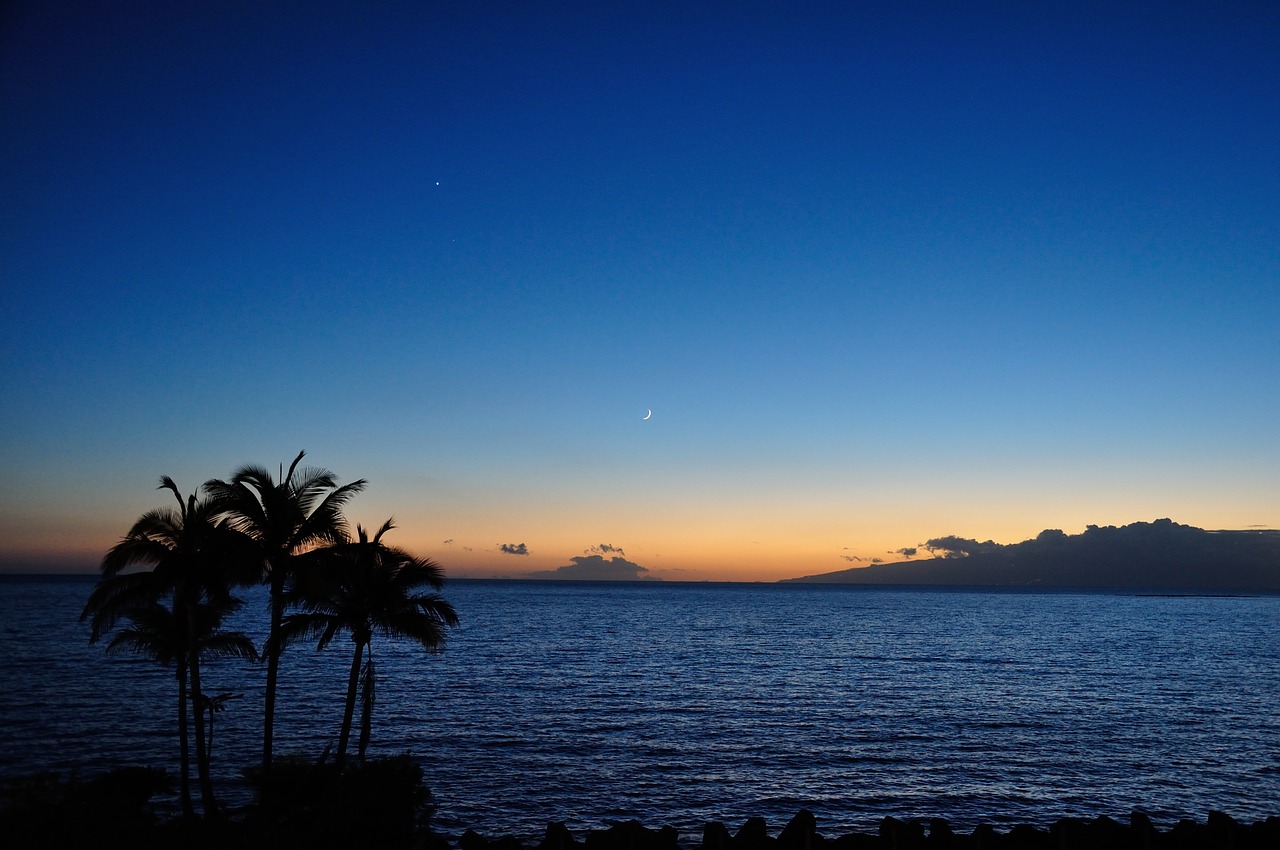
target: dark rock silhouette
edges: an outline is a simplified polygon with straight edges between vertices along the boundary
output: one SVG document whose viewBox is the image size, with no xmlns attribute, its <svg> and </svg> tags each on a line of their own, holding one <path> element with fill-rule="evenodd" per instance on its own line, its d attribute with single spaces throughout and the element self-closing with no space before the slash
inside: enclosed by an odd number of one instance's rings
<svg viewBox="0 0 1280 850">
<path fill-rule="evenodd" d="M 733 838 L 722 822 L 709 822 L 704 827 L 701 847 L 705 850 L 731 850 Z"/>
<path fill-rule="evenodd" d="M 542 841 L 535 850 L 572 850 L 581 846 L 563 822 L 553 822 L 548 824 Z"/>
<path fill-rule="evenodd" d="M 1103 815 L 1091 820 L 1063 818 L 1046 828 L 1028 824 L 1015 825 L 1003 832 L 986 823 L 977 825 L 970 834 L 956 833 L 944 818 L 902 820 L 894 817 L 883 817 L 875 833 L 850 833 L 827 839 L 819 833 L 813 813 L 801 809 L 776 838 L 769 835 L 764 818 L 750 817 L 734 835 L 720 821 L 705 824 L 700 842 L 681 843 L 674 828 L 648 829 L 633 820 L 589 833 L 582 845 L 593 850 L 745 850 L 749 848 L 845 850 L 1269 850 L 1280 847 L 1280 815 L 1252 824 L 1242 824 L 1223 812 L 1211 811 L 1204 823 L 1184 819 L 1163 833 L 1154 827 L 1146 814 L 1134 813 L 1127 824 Z M 487 842 L 470 829 L 457 841 L 458 850 L 522 850 L 520 843 L 509 836 Z M 552 823 L 537 850 L 553 850 L 579 845 L 562 823 Z"/>
<path fill-rule="evenodd" d="M 678 833 L 673 827 L 665 826 L 657 830 L 647 828 L 633 819 L 614 825 L 604 830 L 594 830 L 587 833 L 584 845 L 587 850 L 679 850 Z"/>
<path fill-rule="evenodd" d="M 814 850 L 818 840 L 815 817 L 808 809 L 801 809 L 784 828 L 777 839 L 778 850 Z"/>
<path fill-rule="evenodd" d="M 923 825 L 914 821 L 904 821 L 891 817 L 884 817 L 881 822 L 879 828 L 879 834 L 882 846 L 886 846 L 900 850 L 915 850 L 924 846 L 926 838 Z"/>
<path fill-rule="evenodd" d="M 1273 850 L 1280 847 L 1280 815 L 1249 825 L 1215 809 L 1204 822 L 1184 819 L 1162 833 L 1143 813 L 1134 812 L 1126 824 L 1104 815 L 1090 820 L 1063 818 L 1046 828 L 1023 823 L 1002 831 L 981 823 L 968 834 L 956 833 L 945 819 L 882 819 L 874 832 L 823 837 L 811 812 L 802 808 L 775 839 L 769 835 L 764 818 L 749 818 L 735 835 L 721 822 L 706 823 L 699 841 L 682 841 L 672 826 L 653 829 L 631 820 L 588 832 L 579 840 L 562 822 L 550 822 L 540 843 L 528 847 L 509 833 L 491 840 L 471 827 L 453 839 L 432 830 L 418 775 L 398 759 L 372 769 L 330 775 L 322 787 L 309 789 L 298 799 L 281 799 L 239 818 L 214 820 L 157 819 L 148 802 L 167 783 L 161 772 L 127 769 L 84 781 L 37 777 L 6 786 L 0 799 L 0 839 L 6 847 L 31 848 L 124 845 L 140 850 L 174 847 L 261 850 L 295 847 L 377 847 L 386 850 L 691 850 L 1087 850 Z"/>
<path fill-rule="evenodd" d="M 1088 588 L 1123 588 L 1141 590 L 1236 592 L 1280 592 L 1280 530 L 1209 531 L 1161 519 L 1118 527 L 1089 525 L 1083 533 L 1071 536 L 1053 528 L 1021 543 L 1005 545 L 951 536 L 932 539 L 925 545 L 937 558 L 859 567 L 787 580 L 800 583 L 821 583 Z"/>
<path fill-rule="evenodd" d="M 999 836 L 990 824 L 979 824 L 974 829 L 969 837 L 969 841 L 967 845 L 979 850 L 998 847 L 1004 836 Z M 962 843 L 957 846 L 967 846 Z"/>
<path fill-rule="evenodd" d="M 733 844 L 734 850 L 771 850 L 775 842 L 768 834 L 765 819 L 760 817 L 752 817 L 747 819 L 734 837 Z"/>
<path fill-rule="evenodd" d="M 1021 848 L 1049 850 L 1053 845 L 1050 833 L 1028 824 L 1019 824 L 1014 826 L 1003 836 L 1002 843 L 1008 846 Z M 1061 844 L 1057 846 L 1072 846 Z"/>
<path fill-rule="evenodd" d="M 942 818 L 931 818 L 929 822 L 928 832 L 930 841 L 936 844 L 941 843 L 949 845 L 950 842 L 954 842 L 956 837 L 948 821 Z"/>
<path fill-rule="evenodd" d="M 458 840 L 458 850 L 523 850 L 521 842 L 512 835 L 505 835 L 493 840 L 487 840 L 472 829 L 467 829 Z"/>
<path fill-rule="evenodd" d="M 1156 831 L 1148 816 L 1140 812 L 1133 812 L 1130 817 L 1130 830 L 1138 846 L 1146 848 L 1150 847 L 1155 839 Z"/>
</svg>

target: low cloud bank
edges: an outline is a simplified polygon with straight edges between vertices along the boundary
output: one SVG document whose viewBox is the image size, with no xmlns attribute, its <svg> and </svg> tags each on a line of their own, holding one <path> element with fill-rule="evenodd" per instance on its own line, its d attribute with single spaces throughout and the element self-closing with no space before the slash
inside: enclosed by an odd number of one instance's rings
<svg viewBox="0 0 1280 850">
<path fill-rule="evenodd" d="M 953 535 L 930 539 L 923 544 L 924 548 L 936 557 L 947 558 L 961 558 L 976 555 L 987 555 L 999 552 L 1001 545 L 995 543 L 991 540 L 980 542 L 974 539 L 963 538 Z"/>
<path fill-rule="evenodd" d="M 553 570 L 539 571 L 526 574 L 530 578 L 541 578 L 589 580 L 660 580 L 655 577 L 649 576 L 647 568 L 619 556 L 615 556 L 607 560 L 601 554 L 570 557 L 570 563 Z"/>
</svg>

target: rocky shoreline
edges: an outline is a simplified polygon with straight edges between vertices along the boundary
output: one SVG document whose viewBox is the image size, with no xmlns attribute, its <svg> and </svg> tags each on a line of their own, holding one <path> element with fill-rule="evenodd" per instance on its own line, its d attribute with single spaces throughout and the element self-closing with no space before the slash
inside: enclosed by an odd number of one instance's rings
<svg viewBox="0 0 1280 850">
<path fill-rule="evenodd" d="M 700 835 L 682 834 L 674 827 L 649 828 L 633 819 L 575 835 L 563 822 L 549 822 L 541 839 L 484 834 L 473 827 L 453 836 L 437 831 L 436 809 L 418 768 L 406 757 L 373 761 L 341 772 L 304 764 L 278 767 L 271 782 L 261 783 L 255 804 L 212 817 L 161 817 L 153 806 L 153 795 L 169 785 L 165 772 L 147 768 L 118 769 L 89 779 L 40 775 L 0 784 L 0 841 L 14 850 L 124 845 L 137 850 L 271 850 L 375 847 L 381 850 L 882 850 L 1275 850 L 1280 847 L 1280 815 L 1249 823 L 1211 809 L 1204 821 L 1184 819 L 1165 829 L 1157 828 L 1146 814 L 1134 812 L 1125 823 L 1103 815 L 1091 819 L 1063 818 L 1048 826 L 1018 825 L 1002 829 L 983 823 L 969 831 L 956 831 L 945 818 L 882 819 L 875 831 L 822 835 L 813 812 L 803 808 L 774 835 L 763 817 L 750 817 L 734 833 L 721 821 L 705 823 Z"/>
<path fill-rule="evenodd" d="M 456 846 L 457 850 L 874 850 L 933 850 L 1130 850 L 1272 850 L 1280 847 L 1280 815 L 1252 823 L 1239 822 L 1223 812 L 1210 811 L 1204 823 L 1186 819 L 1161 832 L 1144 814 L 1134 813 L 1127 824 L 1105 816 L 1089 820 L 1063 818 L 1045 829 L 1022 824 L 1003 831 L 981 824 L 970 832 L 955 832 L 944 818 L 903 821 L 889 816 L 881 821 L 877 834 L 851 833 L 830 838 L 819 833 L 813 813 L 803 809 L 776 835 L 771 835 L 763 818 L 749 818 L 735 834 L 720 822 L 707 823 L 698 842 L 685 841 L 673 827 L 649 828 L 631 820 L 600 830 L 591 830 L 578 839 L 561 823 L 550 823 L 540 843 L 527 845 L 512 836 L 488 838 L 469 828 L 453 843 L 437 835 L 425 845 L 433 850 Z"/>
</svg>

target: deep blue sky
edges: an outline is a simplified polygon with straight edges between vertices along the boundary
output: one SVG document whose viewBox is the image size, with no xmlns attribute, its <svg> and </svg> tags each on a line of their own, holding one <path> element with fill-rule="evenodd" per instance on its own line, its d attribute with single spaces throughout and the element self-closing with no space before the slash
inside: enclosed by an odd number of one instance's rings
<svg viewBox="0 0 1280 850">
<path fill-rule="evenodd" d="M 166 473 L 188 489 L 246 463 L 287 464 L 300 448 L 345 479 L 371 479 L 351 517 L 373 527 L 394 512 L 401 541 L 460 575 L 552 569 L 607 543 L 655 575 L 777 578 L 845 567 L 946 533 L 1014 543 L 1043 529 L 1169 518 L 1204 527 L 1280 525 L 1280 7 L 1272 3 L 452 3 L 360 4 L 12 3 L 3 13 L 0 272 L 3 276 L 0 549 L 6 564 L 95 561 L 141 511 L 165 501 L 152 487 Z"/>
</svg>

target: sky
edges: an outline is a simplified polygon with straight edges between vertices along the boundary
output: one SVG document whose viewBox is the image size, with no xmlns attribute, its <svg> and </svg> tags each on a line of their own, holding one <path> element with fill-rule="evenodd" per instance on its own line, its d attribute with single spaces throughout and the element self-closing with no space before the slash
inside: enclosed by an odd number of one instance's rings
<svg viewBox="0 0 1280 850">
<path fill-rule="evenodd" d="M 157 484 L 167 474 L 186 492 L 252 463 L 277 471 L 295 458 L 368 483 L 347 514 L 367 529 L 396 518 L 388 540 L 437 561 L 451 577 L 578 573 L 593 566 L 650 579 L 768 581 L 868 564 L 946 534 L 1012 544 L 1040 533 L 1168 518 L 1202 528 L 1280 527 L 1280 6 L 1271 2 L 453 3 L 14 3 L 0 14 L 0 570 L 91 570 L 143 511 L 170 503 Z"/>
</svg>

